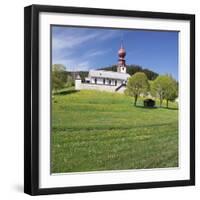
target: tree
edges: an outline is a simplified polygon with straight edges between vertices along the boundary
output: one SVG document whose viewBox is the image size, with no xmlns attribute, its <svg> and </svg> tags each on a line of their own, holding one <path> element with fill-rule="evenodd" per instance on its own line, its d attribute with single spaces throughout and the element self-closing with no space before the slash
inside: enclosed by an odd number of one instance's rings
<svg viewBox="0 0 200 200">
<path fill-rule="evenodd" d="M 166 77 L 162 75 L 159 75 L 151 84 L 151 92 L 152 96 L 158 97 L 160 102 L 160 108 L 162 105 L 163 100 L 164 98 L 165 84 L 166 80 L 165 82 Z"/>
<path fill-rule="evenodd" d="M 167 81 L 165 90 L 164 97 L 166 100 L 166 106 L 168 109 L 168 103 L 169 101 L 173 101 L 177 98 L 178 94 L 178 85 L 176 81 L 177 80 L 175 80 L 170 76 L 168 76 L 168 81 Z"/>
<path fill-rule="evenodd" d="M 136 72 L 135 74 L 128 79 L 127 88 L 125 92 L 127 94 L 134 97 L 134 104 L 136 107 L 138 97 L 142 94 L 146 94 L 149 89 L 149 83 L 146 75 L 144 74 L 146 73 L 140 72 Z"/>
<path fill-rule="evenodd" d="M 59 89 L 63 88 L 66 82 L 66 78 L 65 73 L 66 69 L 64 65 L 58 64 L 54 64 L 52 67 L 52 86 L 55 91 L 57 91 Z"/>
<path fill-rule="evenodd" d="M 158 75 L 158 74 L 148 69 L 143 69 L 142 71 L 145 73 L 149 81 L 150 80 L 154 80 Z"/>
<path fill-rule="evenodd" d="M 167 75 L 159 75 L 151 84 L 151 94 L 154 96 L 159 98 L 160 102 L 160 108 L 162 105 L 162 103 L 165 98 L 166 100 L 166 106 L 168 109 L 168 102 L 174 100 L 177 96 L 177 91 L 178 89 L 176 80 L 174 80 L 171 76 Z"/>
</svg>

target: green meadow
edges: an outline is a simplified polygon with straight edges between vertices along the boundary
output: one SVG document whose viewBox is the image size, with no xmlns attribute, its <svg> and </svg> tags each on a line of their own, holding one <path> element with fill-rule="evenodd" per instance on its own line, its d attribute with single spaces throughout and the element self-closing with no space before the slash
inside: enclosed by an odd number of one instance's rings
<svg viewBox="0 0 200 200">
<path fill-rule="evenodd" d="M 51 144 L 51 173 L 78 172 L 109 170 L 139 169 L 178 167 L 178 113 L 177 104 L 169 102 L 169 109 L 165 109 L 165 101 L 162 108 L 144 108 L 142 105 L 142 99 L 139 99 L 138 106 L 133 106 L 133 98 L 122 94 L 102 92 L 98 91 L 76 91 L 72 90 L 64 90 L 54 95 L 52 99 L 52 121 Z"/>
</svg>

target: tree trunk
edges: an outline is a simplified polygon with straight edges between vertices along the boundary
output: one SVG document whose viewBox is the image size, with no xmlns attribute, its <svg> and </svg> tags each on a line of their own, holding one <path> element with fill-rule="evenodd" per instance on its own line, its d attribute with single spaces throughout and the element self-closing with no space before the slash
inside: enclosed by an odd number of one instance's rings
<svg viewBox="0 0 200 200">
<path fill-rule="evenodd" d="M 162 105 L 162 98 L 160 96 L 160 108 Z"/>
<path fill-rule="evenodd" d="M 136 95 L 135 97 L 134 106 L 136 106 L 138 96 Z"/>
<path fill-rule="evenodd" d="M 167 100 L 166 102 L 166 106 L 168 109 L 168 101 L 170 100 Z"/>
</svg>

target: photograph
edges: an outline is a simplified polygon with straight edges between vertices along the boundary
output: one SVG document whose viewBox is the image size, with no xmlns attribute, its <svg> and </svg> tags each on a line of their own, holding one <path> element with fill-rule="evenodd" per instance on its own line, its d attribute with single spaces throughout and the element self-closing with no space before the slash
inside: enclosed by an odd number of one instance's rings
<svg viewBox="0 0 200 200">
<path fill-rule="evenodd" d="M 50 97 L 51 107 L 51 115 L 50 170 L 51 174 L 68 173 L 92 173 L 129 170 L 147 170 L 179 167 L 179 70 L 179 31 L 98 27 L 56 25 L 50 24 L 50 75 L 51 93 Z"/>
<path fill-rule="evenodd" d="M 195 15 L 183 13 L 173 13 L 91 8 L 39 5 L 32 5 L 25 8 L 25 41 L 24 68 L 25 72 L 24 105 L 26 123 L 24 129 L 24 192 L 33 195 L 71 193 L 154 188 L 195 185 Z"/>
</svg>

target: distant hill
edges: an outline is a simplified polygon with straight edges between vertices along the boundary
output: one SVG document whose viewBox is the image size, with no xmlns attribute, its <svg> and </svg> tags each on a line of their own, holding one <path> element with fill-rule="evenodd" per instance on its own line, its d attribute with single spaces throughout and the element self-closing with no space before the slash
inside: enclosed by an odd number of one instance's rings
<svg viewBox="0 0 200 200">
<path fill-rule="evenodd" d="M 131 75 L 131 76 L 137 72 L 144 72 L 149 80 L 154 80 L 159 74 L 155 72 L 148 69 L 143 69 L 141 66 L 137 65 L 126 65 L 127 69 L 127 73 Z M 115 71 L 117 71 L 117 65 L 112 65 L 112 66 L 100 68 L 100 70 Z"/>
</svg>

